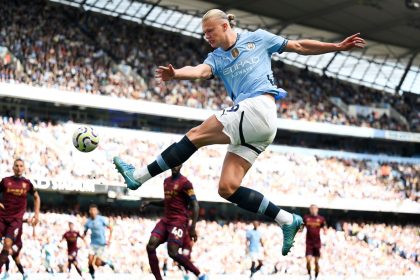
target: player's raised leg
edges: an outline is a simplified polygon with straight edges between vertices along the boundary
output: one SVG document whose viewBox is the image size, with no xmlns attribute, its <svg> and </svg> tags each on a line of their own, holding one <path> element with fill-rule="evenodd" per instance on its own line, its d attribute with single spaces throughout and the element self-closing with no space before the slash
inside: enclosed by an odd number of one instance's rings
<svg viewBox="0 0 420 280">
<path fill-rule="evenodd" d="M 281 227 L 283 231 L 283 243 L 282 254 L 287 255 L 293 245 L 294 241 L 293 240 L 297 232 L 301 227 L 303 222 L 301 217 L 295 214 L 292 214 L 280 208 L 270 201 L 269 199 L 259 192 L 252 189 L 240 186 L 242 180 L 251 166 L 251 163 L 234 153 L 228 152 L 226 156 L 223 164 L 221 177 L 219 183 L 219 195 L 240 207 L 251 212 L 267 216 L 278 223 Z"/>
<path fill-rule="evenodd" d="M 207 279 L 205 275 L 200 273 L 200 270 L 192 263 L 190 259 L 182 254 L 179 253 L 179 249 L 180 247 L 177 243 L 168 241 L 168 253 L 171 258 L 177 262 L 187 270 L 192 272 L 193 273 L 197 276 L 199 280 L 202 280 Z"/>
<path fill-rule="evenodd" d="M 118 171 L 123 177 L 128 188 L 133 189 L 137 189 L 144 183 L 151 178 L 156 176 L 165 171 L 176 166 L 180 165 L 186 161 L 201 147 L 214 144 L 226 144 L 230 143 L 229 137 L 223 133 L 223 126 L 214 115 L 213 115 L 200 125 L 192 129 L 178 142 L 171 145 L 166 149 L 151 163 L 146 167 L 136 169 L 133 165 L 126 163 L 118 157 L 114 157 L 114 163 Z"/>
</svg>

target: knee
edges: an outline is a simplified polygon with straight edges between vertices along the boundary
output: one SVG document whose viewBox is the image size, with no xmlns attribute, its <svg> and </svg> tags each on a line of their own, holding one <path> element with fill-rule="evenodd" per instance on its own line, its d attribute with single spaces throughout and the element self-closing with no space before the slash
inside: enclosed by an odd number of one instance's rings
<svg viewBox="0 0 420 280">
<path fill-rule="evenodd" d="M 200 130 L 200 126 L 196 126 L 189 130 L 186 135 L 190 141 L 194 144 L 198 144 L 196 143 L 199 137 L 201 129 Z"/>
<path fill-rule="evenodd" d="M 95 264 L 97 267 L 98 267 L 102 265 L 102 260 L 98 259 L 96 259 Z"/>
<path fill-rule="evenodd" d="M 147 252 L 152 252 L 156 250 L 157 246 L 154 246 L 156 245 L 152 243 L 148 243 L 146 247 Z"/>
<path fill-rule="evenodd" d="M 227 199 L 239 188 L 239 184 L 237 184 L 227 180 L 220 180 L 219 183 L 218 193 L 222 198 Z"/>
<path fill-rule="evenodd" d="M 168 248 L 168 255 L 173 259 L 175 259 L 178 254 L 178 248 Z"/>
</svg>

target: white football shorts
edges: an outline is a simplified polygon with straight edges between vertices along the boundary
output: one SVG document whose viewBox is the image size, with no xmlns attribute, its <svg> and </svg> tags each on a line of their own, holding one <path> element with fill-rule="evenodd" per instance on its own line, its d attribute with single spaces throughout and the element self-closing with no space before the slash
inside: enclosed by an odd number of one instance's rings
<svg viewBox="0 0 420 280">
<path fill-rule="evenodd" d="M 231 142 L 228 147 L 228 151 L 238 155 L 253 164 L 259 154 L 265 150 L 269 144 L 271 144 L 276 134 L 277 129 L 276 122 L 277 118 L 276 105 L 270 97 L 263 95 L 246 99 L 231 107 L 225 109 L 215 114 L 216 118 L 222 123 L 224 127 L 223 132 L 229 137 Z"/>
</svg>

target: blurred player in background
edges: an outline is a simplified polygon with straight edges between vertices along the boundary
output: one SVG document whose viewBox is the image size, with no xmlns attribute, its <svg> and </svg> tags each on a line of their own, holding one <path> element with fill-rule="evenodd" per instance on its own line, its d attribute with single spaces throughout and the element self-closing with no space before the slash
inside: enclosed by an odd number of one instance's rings
<svg viewBox="0 0 420 280">
<path fill-rule="evenodd" d="M 41 251 L 41 253 L 44 257 L 44 266 L 47 272 L 53 275 L 54 275 L 55 271 L 54 272 L 54 267 L 56 263 L 55 260 L 56 262 L 55 256 L 58 251 L 58 249 L 56 245 L 51 239 L 49 236 L 47 236 L 46 243 L 42 246 Z"/>
<path fill-rule="evenodd" d="M 189 258 L 184 255 L 179 253 L 180 248 L 183 248 L 186 232 L 189 231 L 190 238 L 196 242 L 197 236 L 195 228 L 199 212 L 199 206 L 191 182 L 184 176 L 180 172 L 182 164 L 171 169 L 172 175 L 164 180 L 164 201 L 147 202 L 142 206 L 143 210 L 148 205 L 164 206 L 164 217 L 156 225 L 152 232 L 147 246 L 147 250 L 150 266 L 153 274 L 157 280 L 162 280 L 159 267 L 159 262 L 156 253 L 156 248 L 164 242 L 168 242 L 168 253 L 171 258 L 187 270 L 193 272 L 200 280 L 207 279 L 206 275 L 202 274 L 198 268 L 191 262 Z M 189 205 L 193 212 L 191 225 L 188 230 L 188 223 L 189 219 L 188 210 Z"/>
<path fill-rule="evenodd" d="M 251 272 L 250 277 L 252 278 L 255 273 L 260 270 L 263 265 L 262 249 L 263 245 L 260 232 L 257 230 L 259 224 L 256 220 L 253 223 L 253 229 L 248 230 L 246 233 L 247 245 L 247 249 L 249 253 L 252 262 L 250 270 Z M 256 267 L 256 262 L 258 262 L 258 264 Z"/>
<path fill-rule="evenodd" d="M 320 232 L 321 227 L 326 231 L 326 226 L 325 217 L 318 215 L 318 208 L 316 205 L 312 204 L 309 209 L 311 214 L 304 216 L 304 223 L 307 229 L 306 240 L 306 251 L 305 256 L 306 254 L 307 270 L 309 275 L 309 279 L 312 279 L 311 272 L 311 265 L 312 259 L 314 259 L 315 265 L 315 279 L 317 279 L 320 270 L 319 263 L 321 245 Z"/>
<path fill-rule="evenodd" d="M 98 207 L 94 204 L 89 206 L 89 216 L 85 225 L 85 229 L 84 233 L 83 238 L 85 238 L 88 231 L 91 230 L 91 246 L 88 259 L 89 272 L 93 280 L 95 277 L 95 272 L 94 265 L 98 267 L 108 265 L 112 270 L 116 270 L 115 269 L 111 261 L 106 261 L 102 260 L 106 245 L 109 246 L 111 242 L 113 229 L 108 220 L 108 219 L 103 216 L 99 215 Z M 108 240 L 107 242 L 105 234 L 108 227 L 109 233 Z"/>
<path fill-rule="evenodd" d="M 328 43 L 312 40 L 289 40 L 261 29 L 251 32 L 237 33 L 233 28 L 235 24 L 234 15 L 213 8 L 202 17 L 202 29 L 206 40 L 214 50 L 202 64 L 175 69 L 172 65 L 159 66 L 154 77 L 159 81 L 209 79 L 217 77 L 223 80 L 227 92 L 234 103 L 232 107 L 222 110 L 211 116 L 200 125 L 191 129 L 179 142 L 171 145 L 146 167 L 136 169 L 133 165 L 126 163 L 118 157 L 114 157 L 114 163 L 119 173 L 123 176 L 128 188 L 137 189 L 151 178 L 186 161 L 201 147 L 216 144 L 229 144 L 220 176 L 218 192 L 220 196 L 246 210 L 264 215 L 277 222 L 283 231 L 283 243 L 282 254 L 287 255 L 293 245 L 296 233 L 302 226 L 302 219 L 299 215 L 293 214 L 281 209 L 261 193 L 253 189 L 241 186 L 242 180 L 259 155 L 272 143 L 277 131 L 277 112 L 276 101 L 285 97 L 288 92 L 276 86 L 271 67 L 271 57 L 273 53 L 292 52 L 305 55 L 314 55 L 347 50 L 364 47 L 365 41 L 356 33 L 339 43 Z"/>
<path fill-rule="evenodd" d="M 71 265 L 73 265 L 77 271 L 80 276 L 82 277 L 82 273 L 78 265 L 77 259 L 78 249 L 77 242 L 78 238 L 80 238 L 84 241 L 85 241 L 83 237 L 81 236 L 79 232 L 74 230 L 74 225 L 71 221 L 67 224 L 69 225 L 69 230 L 63 234 L 62 240 L 60 241 L 66 240 L 67 244 L 68 260 L 68 273 L 70 274 L 71 269 Z"/>
<path fill-rule="evenodd" d="M 0 204 L 0 237 L 4 237 L 3 248 L 0 254 L 0 267 L 8 261 L 8 257 L 12 250 L 13 244 L 21 233 L 23 221 L 23 216 L 26 210 L 27 204 L 27 194 L 30 193 L 34 198 L 34 216 L 27 221 L 34 227 L 39 221 L 39 214 L 41 201 L 38 193 L 34 188 L 33 184 L 27 179 L 22 176 L 25 169 L 24 163 L 22 159 L 15 159 L 13 166 L 13 176 L 3 178 L 0 182 L 0 191 L 2 194 L 2 198 Z"/>
</svg>

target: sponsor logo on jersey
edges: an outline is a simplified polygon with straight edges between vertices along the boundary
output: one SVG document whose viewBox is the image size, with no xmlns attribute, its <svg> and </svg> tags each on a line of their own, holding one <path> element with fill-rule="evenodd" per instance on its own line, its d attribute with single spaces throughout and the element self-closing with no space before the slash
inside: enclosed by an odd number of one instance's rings
<svg viewBox="0 0 420 280">
<path fill-rule="evenodd" d="M 259 61 L 259 56 L 254 56 L 256 57 L 251 57 L 247 59 L 244 59 L 239 61 L 233 65 L 224 69 L 223 71 L 223 75 L 229 75 L 236 76 L 242 74 L 244 74 L 251 70 Z"/>
</svg>

